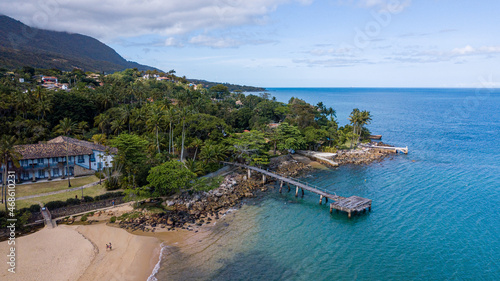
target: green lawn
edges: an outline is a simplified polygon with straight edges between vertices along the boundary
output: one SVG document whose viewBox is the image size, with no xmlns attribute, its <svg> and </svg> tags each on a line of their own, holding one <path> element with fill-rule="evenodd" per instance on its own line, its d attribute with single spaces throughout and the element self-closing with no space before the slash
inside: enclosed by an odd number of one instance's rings
<svg viewBox="0 0 500 281">
<path fill-rule="evenodd" d="M 16 185 L 16 197 L 21 197 L 31 195 L 39 194 L 68 189 L 68 183 L 67 178 L 66 180 L 48 181 L 50 182 L 35 183 Z M 72 188 L 81 186 L 100 180 L 94 176 L 85 176 L 87 177 L 70 178 Z"/>
<path fill-rule="evenodd" d="M 70 198 L 75 198 L 75 195 L 78 195 L 78 198 L 81 198 L 82 193 L 81 189 L 76 191 L 66 192 L 52 195 L 23 200 L 16 200 L 16 208 L 19 209 L 30 206 L 34 204 L 45 203 L 52 201 L 56 201 L 59 200 L 64 201 Z M 92 197 L 106 193 L 108 191 L 104 187 L 104 185 L 96 185 L 83 190 L 83 195 Z M 4 210 L 5 206 L 2 204 L 0 204 L 0 210 Z"/>
</svg>

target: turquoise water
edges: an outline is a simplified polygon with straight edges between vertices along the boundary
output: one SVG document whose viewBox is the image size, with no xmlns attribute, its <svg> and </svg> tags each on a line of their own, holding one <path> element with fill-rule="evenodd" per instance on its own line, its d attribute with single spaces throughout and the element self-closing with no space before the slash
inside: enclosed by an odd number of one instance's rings
<svg viewBox="0 0 500 281">
<path fill-rule="evenodd" d="M 356 195 L 373 199 L 372 213 L 348 219 L 345 213 L 329 214 L 328 205 L 318 205 L 318 197 L 306 192 L 305 197 L 296 199 L 293 192 L 281 194 L 271 191 L 263 199 L 251 202 L 226 218 L 229 224 L 219 223 L 215 229 L 210 246 L 199 252 L 207 267 L 196 275 L 186 275 L 189 266 L 178 272 L 167 275 L 157 274 L 160 280 L 206 279 L 211 280 L 500 280 L 500 163 L 498 150 L 500 146 L 500 90 L 468 89 L 270 89 L 272 95 L 285 102 L 294 95 L 314 104 L 320 101 L 336 109 L 339 123 L 344 125 L 353 107 L 372 112 L 373 120 L 369 128 L 373 133 L 383 135 L 384 142 L 399 146 L 408 146 L 411 153 L 366 166 L 349 166 L 315 172 L 303 179 L 343 196 Z M 162 263 L 163 273 L 173 264 Z M 195 257 L 184 257 L 178 261 L 183 262 Z"/>
</svg>

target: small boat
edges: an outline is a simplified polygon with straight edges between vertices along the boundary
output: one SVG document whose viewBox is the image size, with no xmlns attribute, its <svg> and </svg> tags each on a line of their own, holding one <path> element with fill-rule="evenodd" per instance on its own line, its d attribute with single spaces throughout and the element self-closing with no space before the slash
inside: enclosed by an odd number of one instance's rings
<svg viewBox="0 0 500 281">
<path fill-rule="evenodd" d="M 371 135 L 370 134 L 369 139 L 376 140 L 381 140 L 382 136 L 383 135 Z"/>
</svg>

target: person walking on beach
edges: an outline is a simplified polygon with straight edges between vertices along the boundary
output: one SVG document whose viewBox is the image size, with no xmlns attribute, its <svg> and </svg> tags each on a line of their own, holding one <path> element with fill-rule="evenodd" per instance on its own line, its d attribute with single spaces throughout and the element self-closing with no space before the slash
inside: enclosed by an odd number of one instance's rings
<svg viewBox="0 0 500 281">
<path fill-rule="evenodd" d="M 111 252 L 112 249 L 112 245 L 110 241 L 109 243 L 109 249 Z"/>
<path fill-rule="evenodd" d="M 115 200 L 112 200 L 112 205 L 114 208 L 115 204 Z"/>
</svg>

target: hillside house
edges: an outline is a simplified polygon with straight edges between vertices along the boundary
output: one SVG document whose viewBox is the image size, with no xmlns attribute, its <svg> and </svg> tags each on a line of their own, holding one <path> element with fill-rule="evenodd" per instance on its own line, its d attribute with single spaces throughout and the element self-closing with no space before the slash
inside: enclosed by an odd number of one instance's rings
<svg viewBox="0 0 500 281">
<path fill-rule="evenodd" d="M 43 143 L 14 146 L 15 150 L 21 155 L 20 168 L 13 167 L 12 163 L 8 162 L 8 171 L 16 171 L 16 177 L 18 182 L 31 181 L 35 182 L 39 180 L 51 180 L 55 178 L 64 178 L 67 176 L 76 176 L 91 175 L 100 170 L 106 167 L 111 167 L 113 163 L 113 156 L 117 153 L 117 149 L 81 140 L 70 138 L 63 135 Z M 68 157 L 68 164 L 65 162 Z"/>
</svg>

